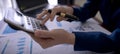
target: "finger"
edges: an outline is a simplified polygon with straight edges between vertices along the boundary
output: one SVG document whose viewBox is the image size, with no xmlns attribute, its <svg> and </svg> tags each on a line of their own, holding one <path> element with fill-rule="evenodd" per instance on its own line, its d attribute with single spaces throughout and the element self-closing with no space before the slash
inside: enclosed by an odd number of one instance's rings
<svg viewBox="0 0 120 54">
<path fill-rule="evenodd" d="M 42 14 L 37 14 L 36 17 L 37 19 L 42 20 L 43 20 L 41 16 L 40 15 Z"/>
<path fill-rule="evenodd" d="M 36 30 L 34 34 L 36 37 L 45 38 L 52 38 L 52 35 L 49 31 L 45 30 Z"/>
<path fill-rule="evenodd" d="M 59 22 L 63 20 L 66 20 L 66 18 L 61 17 L 57 17 L 57 21 Z"/>
<path fill-rule="evenodd" d="M 57 10 L 56 9 L 52 9 L 52 11 L 50 15 L 50 20 L 53 21 L 55 16 L 57 12 Z"/>
<path fill-rule="evenodd" d="M 41 25 L 43 25 L 49 20 L 50 14 L 51 13 L 47 13 L 47 16 L 42 20 Z"/>
<path fill-rule="evenodd" d="M 48 13 L 48 11 L 44 9 L 40 14 L 37 14 L 37 19 L 40 19 Z"/>
</svg>

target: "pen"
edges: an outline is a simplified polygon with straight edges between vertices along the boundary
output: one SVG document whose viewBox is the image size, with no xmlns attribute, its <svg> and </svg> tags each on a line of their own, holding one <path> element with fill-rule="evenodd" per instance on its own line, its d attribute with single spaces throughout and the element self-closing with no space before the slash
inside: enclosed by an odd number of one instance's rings
<svg viewBox="0 0 120 54">
<path fill-rule="evenodd" d="M 79 19 L 79 18 L 73 15 L 63 13 L 59 12 L 55 15 L 58 15 L 62 17 L 67 18 L 69 19 L 78 21 Z M 48 12 L 51 13 L 53 11 L 50 9 L 48 9 Z"/>
</svg>

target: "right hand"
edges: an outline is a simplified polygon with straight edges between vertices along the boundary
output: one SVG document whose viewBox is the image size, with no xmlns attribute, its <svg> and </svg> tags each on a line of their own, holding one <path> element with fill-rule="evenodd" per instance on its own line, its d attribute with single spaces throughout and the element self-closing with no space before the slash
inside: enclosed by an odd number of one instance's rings
<svg viewBox="0 0 120 54">
<path fill-rule="evenodd" d="M 70 44 L 74 45 L 75 41 L 75 35 L 72 33 L 70 33 L 66 31 L 63 29 L 54 29 L 50 31 L 44 30 L 36 30 L 34 34 L 34 37 L 37 37 L 33 39 L 35 40 L 35 41 L 40 44 L 43 48 L 47 48 L 55 45 L 62 44 Z"/>
<path fill-rule="evenodd" d="M 52 10 L 51 14 L 50 12 L 49 14 L 47 10 L 43 10 L 40 14 L 37 14 L 37 18 L 40 19 L 42 19 L 42 17 L 46 15 L 46 16 L 42 21 L 42 23 L 40 24 L 44 25 L 48 20 L 49 18 L 52 22 L 53 21 L 56 14 L 56 13 L 60 12 L 69 14 L 73 14 L 73 8 L 68 6 L 55 6 Z M 60 16 L 58 18 L 57 16 L 57 21 L 61 21 L 66 19 Z"/>
</svg>

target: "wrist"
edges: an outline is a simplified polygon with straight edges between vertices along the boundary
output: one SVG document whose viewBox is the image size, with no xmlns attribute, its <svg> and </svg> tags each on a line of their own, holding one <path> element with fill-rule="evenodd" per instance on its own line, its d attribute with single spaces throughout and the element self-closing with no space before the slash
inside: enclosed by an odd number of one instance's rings
<svg viewBox="0 0 120 54">
<path fill-rule="evenodd" d="M 68 44 L 72 44 L 73 46 L 75 43 L 75 35 L 72 33 L 71 33 L 68 38 Z"/>
</svg>

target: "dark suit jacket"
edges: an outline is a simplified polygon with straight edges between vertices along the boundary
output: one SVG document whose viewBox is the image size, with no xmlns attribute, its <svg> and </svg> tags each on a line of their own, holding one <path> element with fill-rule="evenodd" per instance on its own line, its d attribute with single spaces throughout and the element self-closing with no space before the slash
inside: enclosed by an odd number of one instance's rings
<svg viewBox="0 0 120 54">
<path fill-rule="evenodd" d="M 86 4 L 82 7 L 81 8 L 73 7 L 74 11 L 74 13 L 73 14 L 80 18 L 81 23 L 82 22 L 84 22 L 88 19 L 95 16 L 98 11 L 100 11 L 100 13 L 102 17 L 103 21 L 103 25 L 113 33 L 110 35 L 105 34 L 101 32 L 72 32 L 74 33 L 76 37 L 75 38 L 75 42 L 74 49 L 77 50 L 88 50 L 98 52 L 108 52 L 115 51 L 119 49 L 120 49 L 120 4 L 119 6 L 120 0 L 115 0 L 118 2 L 114 2 L 110 0 L 87 0 Z"/>
</svg>

